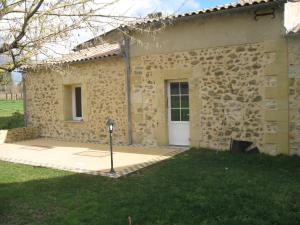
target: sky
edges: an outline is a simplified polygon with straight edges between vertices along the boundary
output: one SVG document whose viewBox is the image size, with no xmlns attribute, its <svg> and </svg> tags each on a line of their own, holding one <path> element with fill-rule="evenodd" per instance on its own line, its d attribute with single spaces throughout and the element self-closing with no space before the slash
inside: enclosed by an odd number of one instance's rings
<svg viewBox="0 0 300 225">
<path fill-rule="evenodd" d="M 169 15 L 193 11 L 225 4 L 232 2 L 236 2 L 238 0 L 120 0 L 119 2 L 111 7 L 109 7 L 104 10 L 100 13 L 111 15 L 122 15 L 138 17 L 145 17 L 147 14 L 155 12 L 162 12 L 163 15 Z M 88 40 L 94 37 L 91 33 L 85 32 L 80 32 L 75 34 L 73 39 L 69 39 L 69 44 L 61 43 L 61 46 L 56 45 L 56 49 L 61 49 L 63 52 L 60 53 L 67 53 L 71 49 L 78 44 Z M 13 78 L 15 82 L 21 81 L 21 75 L 18 73 L 13 73 Z M 112 26 L 107 26 L 103 27 L 103 31 L 107 31 L 119 26 L 115 24 Z M 112 0 L 97 0 L 100 2 L 110 1 Z M 63 46 L 68 46 L 67 48 L 63 48 Z"/>
<path fill-rule="evenodd" d="M 129 13 L 137 14 L 141 14 L 139 15 L 144 16 L 148 14 L 149 12 L 154 11 L 160 11 L 167 14 L 176 12 L 183 12 L 197 10 L 203 8 L 213 7 L 213 6 L 225 4 L 236 0 L 229 1 L 231 0 L 121 0 L 120 5 L 121 3 L 121 8 L 123 8 L 130 7 L 134 9 Z"/>
<path fill-rule="evenodd" d="M 228 3 L 233 2 L 236 0 L 229 1 L 231 0 L 185 0 L 187 1 L 181 0 L 139 0 L 139 4 L 144 5 L 143 9 L 157 9 L 157 11 L 168 12 L 173 12 L 178 10 L 179 8 L 179 12 L 183 12 L 197 10 L 204 8 L 212 7 L 218 5 L 222 5 Z M 185 4 L 182 6 L 183 2 Z"/>
<path fill-rule="evenodd" d="M 206 8 L 209 7 L 215 6 L 218 5 L 222 5 L 228 3 L 233 2 L 235 1 L 221 0 L 194 0 L 197 2 L 202 5 L 202 6 Z"/>
</svg>

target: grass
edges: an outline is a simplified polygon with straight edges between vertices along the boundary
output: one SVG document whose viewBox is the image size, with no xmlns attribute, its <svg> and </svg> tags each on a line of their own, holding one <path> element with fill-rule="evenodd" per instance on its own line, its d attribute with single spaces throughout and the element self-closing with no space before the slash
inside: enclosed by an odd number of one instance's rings
<svg viewBox="0 0 300 225">
<path fill-rule="evenodd" d="M 11 116 L 14 112 L 18 112 L 23 113 L 23 102 L 22 100 L 12 101 L 0 100 L 0 117 L 7 117 Z"/>
<path fill-rule="evenodd" d="M 217 225 L 294 225 L 300 224 L 300 158 L 283 156 L 273 157 L 262 155 L 252 155 L 234 154 L 202 150 L 191 150 L 172 159 L 142 170 L 138 173 L 118 179 L 114 179 L 97 176 L 83 175 L 43 168 L 0 162 L 0 224 L 103 224 L 107 225 L 128 224 L 128 215 L 132 218 L 133 224 L 152 225 L 178 224 Z"/>
<path fill-rule="evenodd" d="M 0 100 L 0 129 L 6 129 L 18 127 L 22 127 L 23 125 L 23 115 L 22 117 L 23 111 L 23 100 L 11 101 Z"/>
</svg>

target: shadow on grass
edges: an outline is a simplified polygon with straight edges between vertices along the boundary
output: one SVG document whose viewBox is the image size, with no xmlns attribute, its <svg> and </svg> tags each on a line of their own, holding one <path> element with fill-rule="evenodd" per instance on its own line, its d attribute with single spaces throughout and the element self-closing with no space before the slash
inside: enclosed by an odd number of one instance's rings
<svg viewBox="0 0 300 225">
<path fill-rule="evenodd" d="M 95 176 L 83 175 L 43 168 L 35 168 L 23 165 L 0 162 L 0 224 L 128 224 L 128 216 L 132 216 L 133 224 L 207 224 L 217 225 L 228 224 L 232 225 L 257 224 L 262 225 L 266 224 L 295 225 L 300 223 L 300 159 L 296 157 L 233 154 L 221 152 L 192 150 L 165 161 L 157 164 L 129 176 L 117 179 Z"/>
<path fill-rule="evenodd" d="M 14 128 L 23 127 L 24 125 L 24 118 L 23 114 L 19 113 L 20 112 L 16 112 L 11 115 L 13 116 L 4 117 L 0 117 L 0 129 L 10 129 Z"/>
</svg>

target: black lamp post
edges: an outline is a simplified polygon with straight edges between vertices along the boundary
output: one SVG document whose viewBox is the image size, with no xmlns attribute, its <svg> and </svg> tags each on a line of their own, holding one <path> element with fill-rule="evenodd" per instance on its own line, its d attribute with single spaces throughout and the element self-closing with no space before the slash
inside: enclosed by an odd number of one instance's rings
<svg viewBox="0 0 300 225">
<path fill-rule="evenodd" d="M 112 119 L 109 118 L 107 121 L 107 123 L 106 123 L 108 127 L 109 131 L 110 142 L 110 146 L 111 162 L 111 168 L 110 173 L 115 174 L 115 171 L 113 167 L 113 156 L 112 141 L 112 136 L 114 123 Z"/>
</svg>

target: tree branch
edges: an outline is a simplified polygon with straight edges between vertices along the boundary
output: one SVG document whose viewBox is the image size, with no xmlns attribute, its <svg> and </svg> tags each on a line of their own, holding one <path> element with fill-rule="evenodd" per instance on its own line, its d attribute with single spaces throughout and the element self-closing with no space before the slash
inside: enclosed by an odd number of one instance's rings
<svg viewBox="0 0 300 225">
<path fill-rule="evenodd" d="M 18 46 L 19 41 L 25 36 L 25 32 L 27 27 L 30 20 L 33 16 L 38 10 L 41 6 L 43 4 L 44 0 L 39 0 L 39 1 L 35 7 L 34 7 L 32 11 L 27 14 L 27 16 L 25 16 L 23 24 L 21 31 L 17 37 L 14 40 L 11 44 L 6 44 L 4 43 L 0 48 L 0 54 L 11 50 L 12 49 L 17 48 Z"/>
</svg>

